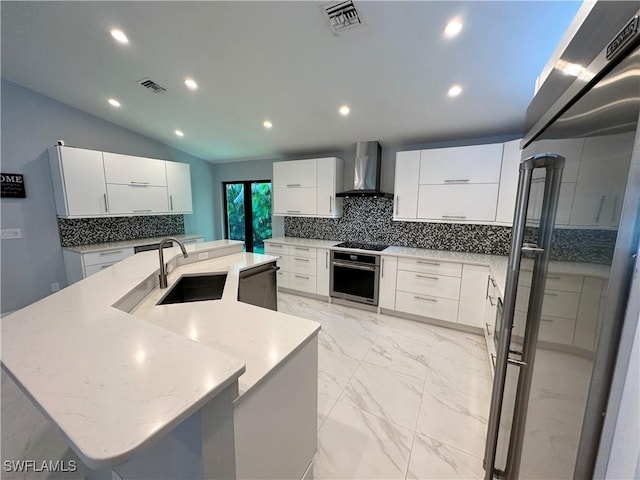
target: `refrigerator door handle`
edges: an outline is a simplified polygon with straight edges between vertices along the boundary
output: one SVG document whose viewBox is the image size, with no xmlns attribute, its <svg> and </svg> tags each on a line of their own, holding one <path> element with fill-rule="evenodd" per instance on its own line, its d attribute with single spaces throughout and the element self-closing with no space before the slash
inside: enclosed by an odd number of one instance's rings
<svg viewBox="0 0 640 480">
<path fill-rule="evenodd" d="M 509 478 L 514 466 L 519 467 L 519 455 L 522 446 L 509 444 L 506 471 L 496 469 L 495 464 L 501 415 L 506 381 L 507 365 L 512 364 L 522 368 L 521 372 L 530 372 L 532 365 L 526 355 L 527 351 L 524 347 L 522 360 L 509 359 L 509 354 L 515 309 L 518 280 L 522 253 L 535 253 L 535 265 L 532 280 L 532 296 L 539 282 L 540 273 L 546 274 L 546 263 L 548 262 L 549 248 L 557 207 L 562 170 L 564 165 L 564 157 L 552 154 L 543 154 L 528 158 L 521 163 L 518 184 L 518 193 L 515 210 L 510 251 L 505 288 L 503 316 L 499 339 L 499 344 L 496 350 L 497 358 L 495 369 L 483 465 L 485 469 L 485 480 L 493 480 L 495 474 Z M 545 180 L 544 200 L 540 222 L 540 245 L 525 244 L 524 239 L 533 172 L 535 168 L 545 168 L 547 172 Z M 514 410 L 514 428 L 522 421 Z M 514 449 L 520 451 L 515 454 L 516 463 L 510 460 Z M 542 283 L 544 288 L 544 277 Z"/>
</svg>

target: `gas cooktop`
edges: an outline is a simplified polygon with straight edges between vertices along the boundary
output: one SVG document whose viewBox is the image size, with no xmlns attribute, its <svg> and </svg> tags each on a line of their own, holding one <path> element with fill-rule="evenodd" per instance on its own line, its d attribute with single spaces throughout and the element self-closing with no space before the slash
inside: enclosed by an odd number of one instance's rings
<svg viewBox="0 0 640 480">
<path fill-rule="evenodd" d="M 375 244 L 369 243 L 348 241 L 338 244 L 334 246 L 338 248 L 366 250 L 375 251 L 381 251 L 387 249 L 388 245 Z"/>
</svg>

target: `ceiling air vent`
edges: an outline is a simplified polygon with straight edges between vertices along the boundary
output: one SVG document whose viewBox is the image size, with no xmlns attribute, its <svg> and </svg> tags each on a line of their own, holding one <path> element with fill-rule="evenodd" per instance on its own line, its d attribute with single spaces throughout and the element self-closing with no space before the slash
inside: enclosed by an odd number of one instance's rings
<svg viewBox="0 0 640 480">
<path fill-rule="evenodd" d="M 348 0 L 349 1 L 335 2 L 323 5 L 322 7 L 328 19 L 330 27 L 335 34 L 337 34 L 349 29 L 362 25 L 362 21 L 352 1 Z"/>
<path fill-rule="evenodd" d="M 153 93 L 162 93 L 167 91 L 166 89 L 150 79 L 146 77 L 136 82 L 136 83 L 144 87 Z"/>
</svg>

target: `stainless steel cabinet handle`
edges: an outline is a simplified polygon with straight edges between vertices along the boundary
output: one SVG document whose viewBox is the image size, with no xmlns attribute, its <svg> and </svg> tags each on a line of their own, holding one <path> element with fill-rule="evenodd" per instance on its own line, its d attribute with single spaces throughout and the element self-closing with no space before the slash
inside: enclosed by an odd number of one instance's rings
<svg viewBox="0 0 640 480">
<path fill-rule="evenodd" d="M 283 246 L 281 245 L 269 243 L 268 245 L 271 247 L 278 248 L 283 248 Z"/>
<path fill-rule="evenodd" d="M 296 184 L 287 184 L 286 187 L 299 187 L 302 185 L 298 183 Z"/>
<path fill-rule="evenodd" d="M 398 215 L 399 211 L 399 196 L 396 195 L 396 215 Z"/>
<path fill-rule="evenodd" d="M 149 184 L 149 182 L 138 182 L 132 181 L 128 183 L 130 184 L 128 185 L 133 186 L 148 186 Z"/>
<path fill-rule="evenodd" d="M 437 299 L 421 297 L 422 296 L 415 295 L 414 298 L 415 299 L 437 303 Z"/>
<path fill-rule="evenodd" d="M 603 207 L 605 199 L 605 195 L 604 194 L 601 198 L 597 214 L 595 219 L 595 223 L 598 224 L 599 222 Z"/>
<path fill-rule="evenodd" d="M 538 245 L 529 243 L 523 243 L 523 245 L 521 248 L 521 252 L 525 252 L 539 254 L 544 252 L 543 248 L 538 247 Z"/>
<path fill-rule="evenodd" d="M 329 262 L 328 264 L 329 258 L 329 253 L 327 250 L 325 253 L 325 268 L 328 269 L 329 267 Z"/>
<path fill-rule="evenodd" d="M 305 279 L 309 280 L 311 278 L 307 276 L 298 275 L 294 275 L 294 277 L 298 278 Z"/>
<path fill-rule="evenodd" d="M 134 213 L 138 213 L 149 212 L 153 211 L 150 209 L 144 209 L 142 210 L 133 210 Z"/>
<path fill-rule="evenodd" d="M 114 264 L 106 264 L 108 265 L 103 265 L 99 268 L 102 270 L 103 270 L 113 265 Z"/>
<path fill-rule="evenodd" d="M 451 184 L 456 183 L 467 183 L 471 180 L 467 179 L 445 179 L 444 182 L 445 183 Z"/>
<path fill-rule="evenodd" d="M 467 217 L 468 216 L 460 215 L 443 215 L 440 217 L 444 218 L 455 219 L 466 219 Z"/>
<path fill-rule="evenodd" d="M 485 323 L 485 327 L 487 335 L 490 336 L 491 336 L 491 330 L 490 332 L 489 324 L 487 323 Z"/>
<path fill-rule="evenodd" d="M 555 293 L 545 292 L 544 295 L 549 296 L 556 297 L 560 295 L 556 293 Z"/>
<path fill-rule="evenodd" d="M 510 364 L 520 367 L 526 367 L 527 365 L 527 363 L 522 361 L 510 358 L 507 358 L 507 362 Z"/>
<path fill-rule="evenodd" d="M 485 300 L 489 298 L 489 287 L 491 279 L 491 275 L 488 275 L 487 283 L 486 288 Z"/>
<path fill-rule="evenodd" d="M 294 256 L 294 260 L 302 262 L 307 262 L 307 263 L 311 260 L 307 259 L 306 259 L 295 257 Z"/>
<path fill-rule="evenodd" d="M 309 251 L 309 248 L 298 247 L 294 247 L 295 250 L 305 251 Z"/>
<path fill-rule="evenodd" d="M 562 278 L 558 276 L 548 276 L 545 278 L 555 280 L 559 280 Z"/>
<path fill-rule="evenodd" d="M 385 277 L 384 276 L 384 258 L 382 258 L 381 261 L 381 278 Z"/>
<path fill-rule="evenodd" d="M 488 299 L 492 308 L 493 307 L 497 304 L 494 304 L 494 303 L 491 296 L 489 294 Z"/>
<path fill-rule="evenodd" d="M 172 195 L 169 196 L 170 202 L 170 210 L 172 211 L 174 210 L 173 203 Z"/>
<path fill-rule="evenodd" d="M 440 266 L 440 263 L 435 262 L 431 262 L 427 261 L 417 260 L 416 263 L 421 264 L 437 266 Z"/>
<path fill-rule="evenodd" d="M 99 256 L 107 256 L 114 255 L 122 253 L 122 250 L 116 250 L 118 251 L 103 252 L 99 253 Z"/>
<path fill-rule="evenodd" d="M 299 213 L 302 211 L 296 210 L 287 210 L 287 213 Z"/>
<path fill-rule="evenodd" d="M 550 323 L 554 323 L 554 320 L 546 318 L 542 318 L 541 316 L 541 321 Z"/>
<path fill-rule="evenodd" d="M 439 280 L 439 277 L 429 276 L 417 274 L 414 276 L 417 278 L 421 278 L 433 280 Z"/>
<path fill-rule="evenodd" d="M 330 204 L 329 212 L 332 213 L 333 210 L 332 205 L 332 198 L 333 197 L 329 196 L 329 202 L 330 200 L 329 204 Z"/>
<path fill-rule="evenodd" d="M 612 215 L 611 219 L 611 223 L 612 225 L 614 224 L 616 219 L 616 215 L 618 200 L 618 195 L 614 196 L 614 201 Z"/>
<path fill-rule="evenodd" d="M 108 204 L 107 195 L 106 193 L 103 194 L 105 206 L 105 212 L 109 213 L 109 208 Z"/>
<path fill-rule="evenodd" d="M 492 353 L 490 354 L 491 356 L 492 363 L 493 365 L 494 370 L 496 366 L 496 355 Z"/>
</svg>

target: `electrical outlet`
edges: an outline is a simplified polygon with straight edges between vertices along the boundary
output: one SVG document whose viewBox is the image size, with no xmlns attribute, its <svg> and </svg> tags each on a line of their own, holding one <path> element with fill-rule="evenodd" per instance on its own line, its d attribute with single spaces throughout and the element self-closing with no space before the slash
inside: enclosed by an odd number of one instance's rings
<svg viewBox="0 0 640 480">
<path fill-rule="evenodd" d="M 14 228 L 12 229 L 2 229 L 1 232 L 1 238 L 4 239 L 17 239 L 22 238 L 21 232 L 21 228 Z"/>
<path fill-rule="evenodd" d="M 59 282 L 55 282 L 51 283 L 51 291 L 52 293 L 56 292 L 60 290 L 60 287 Z"/>
<path fill-rule="evenodd" d="M 208 252 L 198 253 L 198 260 L 206 260 L 210 257 L 209 256 Z"/>
</svg>

